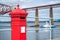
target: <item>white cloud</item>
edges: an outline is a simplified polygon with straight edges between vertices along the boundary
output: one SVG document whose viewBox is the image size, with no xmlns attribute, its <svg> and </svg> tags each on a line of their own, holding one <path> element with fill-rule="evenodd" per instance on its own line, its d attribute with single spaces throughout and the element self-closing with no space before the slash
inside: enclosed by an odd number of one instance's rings
<svg viewBox="0 0 60 40">
<path fill-rule="evenodd" d="M 24 2 L 30 2 L 34 0 L 0 0 L 3 2 L 13 3 Z"/>
<path fill-rule="evenodd" d="M 57 1 L 51 1 L 47 3 L 49 4 L 53 4 L 60 3 L 60 1 L 56 0 Z"/>
<path fill-rule="evenodd" d="M 24 6 L 26 5 L 22 6 L 20 7 L 22 8 L 27 8 L 29 6 Z"/>
<path fill-rule="evenodd" d="M 25 0 L 21 0 L 19 1 L 23 1 Z"/>
<path fill-rule="evenodd" d="M 60 3 L 60 0 L 54 0 L 53 2 L 53 0 L 49 2 L 44 3 L 46 2 L 41 3 L 38 5 L 35 6 L 41 6 L 46 5 L 55 4 Z"/>
<path fill-rule="evenodd" d="M 12 5 L 10 4 L 17 4 L 18 2 L 18 0 L 1 0 L 0 4 L 1 3 L 8 4 Z"/>
<path fill-rule="evenodd" d="M 32 2 L 34 0 L 21 0 L 19 1 L 26 2 Z"/>
<path fill-rule="evenodd" d="M 5 0 L 2 0 L 2 2 L 16 2 L 18 0 L 7 0 L 9 1 Z"/>
</svg>

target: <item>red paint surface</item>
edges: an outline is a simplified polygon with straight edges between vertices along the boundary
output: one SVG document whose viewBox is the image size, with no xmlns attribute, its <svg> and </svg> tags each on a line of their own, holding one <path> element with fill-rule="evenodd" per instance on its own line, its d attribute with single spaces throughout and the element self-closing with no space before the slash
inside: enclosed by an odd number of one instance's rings
<svg viewBox="0 0 60 40">
<path fill-rule="evenodd" d="M 27 12 L 24 12 L 26 11 L 19 9 L 21 8 L 16 8 L 16 9 L 11 12 L 10 11 L 11 21 L 11 30 L 12 28 L 11 32 L 12 36 L 12 40 L 26 40 L 26 20 Z M 24 26 L 25 28 L 25 33 L 21 33 L 21 27 Z M 24 16 L 25 18 L 26 19 L 22 19 L 19 17 Z"/>
</svg>

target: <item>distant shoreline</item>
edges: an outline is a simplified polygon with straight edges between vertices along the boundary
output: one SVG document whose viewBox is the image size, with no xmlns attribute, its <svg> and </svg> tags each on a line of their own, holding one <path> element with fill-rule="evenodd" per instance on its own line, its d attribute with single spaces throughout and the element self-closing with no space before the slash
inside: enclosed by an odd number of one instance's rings
<svg viewBox="0 0 60 40">
<path fill-rule="evenodd" d="M 10 23 L 12 21 L 0 21 L 0 23 Z M 36 21 L 27 21 L 27 23 L 34 23 Z M 48 21 L 38 21 L 42 23 L 45 22 L 50 22 Z M 60 21 L 53 21 L 56 22 L 60 22 Z"/>
<path fill-rule="evenodd" d="M 55 22 L 60 22 L 60 19 L 56 20 L 52 20 Z M 44 20 L 46 21 L 38 21 L 41 22 L 49 22 L 49 20 Z M 29 22 L 36 22 L 34 21 L 26 21 Z"/>
</svg>

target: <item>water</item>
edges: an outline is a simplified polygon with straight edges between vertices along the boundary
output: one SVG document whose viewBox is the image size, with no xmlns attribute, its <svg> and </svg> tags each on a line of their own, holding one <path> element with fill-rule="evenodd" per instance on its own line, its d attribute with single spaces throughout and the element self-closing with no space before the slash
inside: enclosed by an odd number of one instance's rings
<svg viewBox="0 0 60 40">
<path fill-rule="evenodd" d="M 50 29 L 38 28 L 33 28 L 27 27 L 26 31 L 27 29 L 27 40 L 38 40 L 36 39 L 41 40 L 50 40 Z M 0 23 L 0 40 L 11 40 L 11 24 L 9 23 Z M 53 31 L 53 38 L 60 38 L 60 29 L 58 28 L 54 28 Z M 28 27 L 29 26 L 35 25 L 34 22 L 30 23 L 32 22 L 28 23 Z M 40 23 L 40 25 L 44 25 L 45 23 L 46 22 L 42 23 L 44 22 Z M 40 30 L 38 31 L 40 32 L 36 33 L 36 29 Z M 55 24 L 59 23 L 57 24 L 60 24 L 59 22 L 56 23 L 55 21 Z M 1 24 L 2 24 L 2 25 L 1 26 Z M 2 29 L 4 30 L 1 30 Z"/>
<path fill-rule="evenodd" d="M 0 27 L 3 27 L 1 26 L 5 27 L 4 26 L 7 27 L 12 25 L 8 22 L 9 23 L 5 22 L 7 23 L 0 23 Z M 34 26 L 35 25 L 34 21 L 29 21 L 28 23 L 27 21 L 27 26 Z M 54 22 L 54 25 L 60 25 L 60 22 Z M 42 25 L 46 24 L 46 22 L 39 22 L 40 25 Z"/>
<path fill-rule="evenodd" d="M 27 26 L 34 26 L 35 24 L 33 21 L 31 22 L 27 22 Z M 47 22 L 39 22 L 40 26 L 43 25 L 47 24 L 45 23 Z M 54 25 L 60 25 L 60 22 L 54 22 Z"/>
<path fill-rule="evenodd" d="M 39 28 L 39 32 L 37 33 L 35 33 L 37 32 L 33 30 L 35 28 L 32 28 L 32 30 L 31 29 L 27 29 L 31 31 L 26 31 L 28 32 L 27 33 L 28 38 L 26 39 L 32 40 L 36 40 L 36 34 L 39 34 L 38 35 L 38 40 L 50 40 L 50 31 L 52 30 L 48 29 L 45 29 Z M 56 28 L 54 29 L 53 30 L 53 38 L 55 39 L 56 38 L 60 38 L 60 29 Z"/>
<path fill-rule="evenodd" d="M 37 34 L 35 30 L 37 29 L 35 28 L 29 28 L 28 26 L 27 31 L 27 40 L 36 40 L 36 37 L 38 37 L 38 40 L 50 40 L 50 31 L 51 30 L 47 29 L 38 28 L 39 32 Z M 8 30 L 0 30 L 0 40 L 11 40 L 11 30 L 10 29 Z M 60 29 L 56 28 L 54 29 L 52 30 L 54 30 L 53 33 L 53 38 L 60 38 Z M 36 36 L 37 35 L 39 36 Z"/>
</svg>

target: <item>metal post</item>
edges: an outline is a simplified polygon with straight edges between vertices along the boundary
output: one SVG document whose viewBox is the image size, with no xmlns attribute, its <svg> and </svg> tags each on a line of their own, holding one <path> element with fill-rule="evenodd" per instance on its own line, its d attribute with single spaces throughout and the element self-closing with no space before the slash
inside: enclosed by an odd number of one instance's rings
<svg viewBox="0 0 60 40">
<path fill-rule="evenodd" d="M 35 26 L 39 26 L 39 22 L 38 13 L 38 8 L 36 8 L 35 18 L 36 16 L 35 21 Z"/>
<path fill-rule="evenodd" d="M 51 39 L 53 40 L 53 29 L 51 29 Z"/>
<path fill-rule="evenodd" d="M 53 40 L 54 35 L 53 34 L 53 29 L 50 28 L 50 40 Z"/>
<path fill-rule="evenodd" d="M 50 25 L 54 25 L 53 18 L 53 9 L 54 8 L 50 7 Z M 50 37 L 51 35 L 51 40 L 53 40 L 53 29 L 51 27 L 51 29 L 50 35 L 51 33 Z"/>
<path fill-rule="evenodd" d="M 39 40 L 38 34 L 39 36 L 38 32 L 39 34 L 39 30 L 36 30 L 36 40 Z"/>
</svg>

